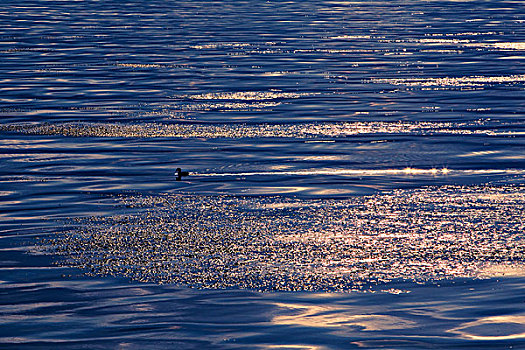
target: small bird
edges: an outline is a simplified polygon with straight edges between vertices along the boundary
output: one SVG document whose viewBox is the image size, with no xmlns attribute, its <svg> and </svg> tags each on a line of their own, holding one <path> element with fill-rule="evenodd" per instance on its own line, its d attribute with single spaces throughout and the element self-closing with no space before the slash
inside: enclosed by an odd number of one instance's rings
<svg viewBox="0 0 525 350">
<path fill-rule="evenodd" d="M 188 176 L 189 174 L 190 173 L 186 171 L 182 171 L 181 168 L 177 168 L 176 171 L 177 178 L 176 176 L 176 181 L 180 181 L 182 180 L 182 176 Z"/>
</svg>

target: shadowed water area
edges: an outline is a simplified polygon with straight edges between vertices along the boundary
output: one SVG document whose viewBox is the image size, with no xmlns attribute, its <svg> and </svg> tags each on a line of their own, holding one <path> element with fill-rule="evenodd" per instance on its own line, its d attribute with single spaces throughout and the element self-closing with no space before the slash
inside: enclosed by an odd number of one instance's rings
<svg viewBox="0 0 525 350">
<path fill-rule="evenodd" d="M 130 349 L 275 348 L 323 349 L 520 348 L 525 346 L 525 66 L 525 10 L 521 1 L 220 1 L 3 1 L 0 9 L 0 348 Z M 176 167 L 190 173 L 176 182 Z"/>
</svg>

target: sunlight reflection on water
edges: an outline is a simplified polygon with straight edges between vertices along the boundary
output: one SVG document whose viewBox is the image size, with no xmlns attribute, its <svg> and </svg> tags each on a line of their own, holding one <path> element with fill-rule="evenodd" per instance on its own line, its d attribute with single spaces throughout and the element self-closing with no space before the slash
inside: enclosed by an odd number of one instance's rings
<svg viewBox="0 0 525 350">
<path fill-rule="evenodd" d="M 473 0 L 307 1 L 83 1 L 5 1 L 0 9 L 0 275 L 0 348 L 128 348 L 132 349 L 275 348 L 327 349 L 368 348 L 505 348 L 523 346 L 523 289 L 524 137 L 524 14 L 522 1 Z M 174 169 L 180 167 L 193 174 L 175 182 Z M 345 290 L 349 293 L 322 293 L 318 290 Z M 64 257 L 65 267 L 53 265 Z"/>
</svg>

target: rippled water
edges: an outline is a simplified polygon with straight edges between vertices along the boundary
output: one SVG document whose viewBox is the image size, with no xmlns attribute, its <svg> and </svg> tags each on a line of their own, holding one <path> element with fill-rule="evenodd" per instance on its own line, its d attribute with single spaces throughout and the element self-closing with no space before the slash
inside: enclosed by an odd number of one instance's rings
<svg viewBox="0 0 525 350">
<path fill-rule="evenodd" d="M 525 11 L 521 1 L 226 1 L 21 1 L 6 1 L 0 5 L 0 297 L 0 348 L 190 348 L 303 348 L 307 349 L 388 348 L 522 348 L 525 343 L 524 275 L 525 181 Z M 174 173 L 178 166 L 190 174 L 178 182 Z"/>
</svg>

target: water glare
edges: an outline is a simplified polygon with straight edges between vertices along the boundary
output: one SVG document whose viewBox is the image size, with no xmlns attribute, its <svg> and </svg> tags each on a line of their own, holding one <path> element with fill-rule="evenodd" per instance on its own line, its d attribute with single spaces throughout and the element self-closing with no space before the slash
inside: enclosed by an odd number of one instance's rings
<svg viewBox="0 0 525 350">
<path fill-rule="evenodd" d="M 278 197 L 257 198 L 178 196 L 167 195 L 157 196 L 120 197 L 119 202 L 133 211 L 109 217 L 95 217 L 77 222 L 78 228 L 52 242 L 55 252 L 66 255 L 72 265 L 87 269 L 95 274 L 123 275 L 136 280 L 180 284 L 201 288 L 247 288 L 259 290 L 275 290 L 348 291 L 372 284 L 381 284 L 394 280 L 424 281 L 464 277 L 475 278 L 523 274 L 523 239 L 525 199 L 523 187 L 451 187 L 391 192 L 369 197 L 359 197 L 349 200 L 297 200 Z"/>
<path fill-rule="evenodd" d="M 524 347 L 525 253 L 525 64 L 524 5 L 522 0 L 289 0 L 285 1 L 115 0 L 98 1 L 4 0 L 0 5 L 0 290 L 0 349 L 343 349 L 503 349 Z"/>
</svg>

